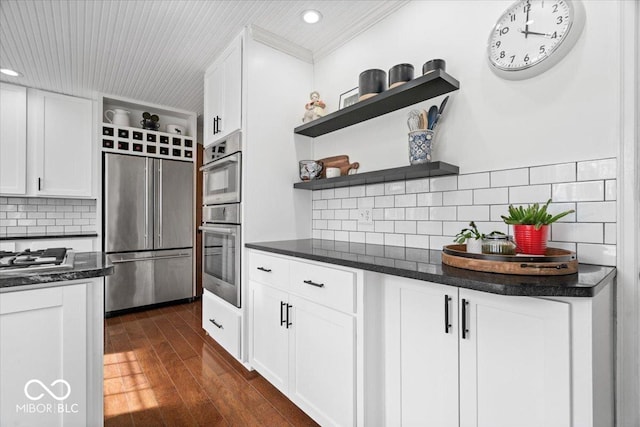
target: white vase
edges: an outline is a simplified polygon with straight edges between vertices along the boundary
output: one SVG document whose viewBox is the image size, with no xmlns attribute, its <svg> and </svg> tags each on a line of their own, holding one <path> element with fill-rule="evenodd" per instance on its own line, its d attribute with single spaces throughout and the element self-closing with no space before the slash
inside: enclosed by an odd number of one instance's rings
<svg viewBox="0 0 640 427">
<path fill-rule="evenodd" d="M 482 239 L 467 239 L 466 242 L 466 251 L 469 253 L 482 253 Z"/>
</svg>

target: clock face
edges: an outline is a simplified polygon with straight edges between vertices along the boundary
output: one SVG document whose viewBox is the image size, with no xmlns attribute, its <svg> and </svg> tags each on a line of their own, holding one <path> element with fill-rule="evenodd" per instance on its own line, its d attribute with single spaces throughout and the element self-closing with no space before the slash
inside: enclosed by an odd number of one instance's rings
<svg viewBox="0 0 640 427">
<path fill-rule="evenodd" d="M 577 14 L 573 2 L 566 0 L 521 0 L 509 7 L 498 20 L 489 38 L 487 54 L 493 70 L 504 77 L 517 79 L 529 77 L 550 67 L 554 61 L 549 61 L 550 57 L 557 56 L 558 61 L 563 53 L 559 53 L 561 46 L 566 45 L 565 54 L 572 46 L 581 31 L 583 22 L 579 22 L 578 29 L 574 28 L 576 20 L 583 21 L 583 14 Z M 539 70 L 518 74 L 518 72 L 539 67 Z M 544 62 L 549 62 L 549 67 L 541 67 Z"/>
</svg>

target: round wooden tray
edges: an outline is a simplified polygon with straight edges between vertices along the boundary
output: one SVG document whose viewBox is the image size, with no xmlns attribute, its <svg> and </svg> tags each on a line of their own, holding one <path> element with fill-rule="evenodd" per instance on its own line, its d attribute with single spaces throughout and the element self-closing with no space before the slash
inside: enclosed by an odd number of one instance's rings
<svg viewBox="0 0 640 427">
<path fill-rule="evenodd" d="M 443 248 L 442 263 L 455 267 L 477 271 L 504 274 L 527 275 L 567 275 L 577 273 L 578 263 L 575 252 L 557 248 L 547 248 L 546 255 L 502 255 L 467 253 L 465 244 L 460 245 L 448 245 Z"/>
</svg>

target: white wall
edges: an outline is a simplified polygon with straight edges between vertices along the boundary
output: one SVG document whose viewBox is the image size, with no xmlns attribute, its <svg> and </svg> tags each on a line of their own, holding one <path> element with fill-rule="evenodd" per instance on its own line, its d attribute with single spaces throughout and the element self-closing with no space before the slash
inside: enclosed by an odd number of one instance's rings
<svg viewBox="0 0 640 427">
<path fill-rule="evenodd" d="M 329 112 L 336 111 L 340 93 L 357 86 L 359 72 L 371 68 L 387 70 L 397 63 L 409 62 L 415 66 L 416 76 L 421 74 L 422 64 L 432 58 L 444 58 L 447 62 L 447 72 L 460 81 L 460 90 L 452 94 L 437 136 L 434 159 L 458 165 L 461 173 L 616 157 L 619 138 L 620 90 L 619 70 L 620 66 L 619 1 L 585 0 L 586 22 L 582 35 L 572 50 L 558 65 L 538 76 L 524 81 L 508 81 L 495 76 L 489 69 L 485 53 L 488 36 L 496 20 L 513 1 L 433 1 L 413 1 L 330 55 L 315 63 L 315 89 L 320 92 Z M 314 159 L 347 153 L 352 161 L 360 161 L 362 172 L 408 165 L 406 117 L 409 110 L 416 107 L 425 108 L 442 101 L 441 97 L 314 139 Z"/>
</svg>

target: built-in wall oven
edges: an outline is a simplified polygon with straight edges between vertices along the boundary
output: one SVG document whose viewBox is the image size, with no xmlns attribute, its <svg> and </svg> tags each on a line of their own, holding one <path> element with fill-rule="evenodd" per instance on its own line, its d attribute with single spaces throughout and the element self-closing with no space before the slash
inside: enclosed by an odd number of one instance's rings
<svg viewBox="0 0 640 427">
<path fill-rule="evenodd" d="M 240 275 L 241 261 L 241 169 L 240 134 L 235 134 L 222 143 L 205 149 L 205 163 L 202 168 L 203 174 L 203 210 L 201 230 L 203 244 L 202 277 L 204 289 L 237 307 L 241 307 L 241 279 Z"/>
</svg>

